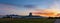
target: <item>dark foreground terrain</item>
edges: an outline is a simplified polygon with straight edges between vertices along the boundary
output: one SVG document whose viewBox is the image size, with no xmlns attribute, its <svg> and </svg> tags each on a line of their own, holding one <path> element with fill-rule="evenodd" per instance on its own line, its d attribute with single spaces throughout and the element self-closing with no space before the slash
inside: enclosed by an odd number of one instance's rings
<svg viewBox="0 0 60 23">
<path fill-rule="evenodd" d="M 1 18 L 0 21 L 0 23 L 54 23 L 55 19 L 51 19 L 41 18 L 43 19 L 37 18 L 33 18 L 35 19 L 31 18 L 22 18 L 18 19 L 14 18 L 16 19 L 10 18 Z"/>
</svg>

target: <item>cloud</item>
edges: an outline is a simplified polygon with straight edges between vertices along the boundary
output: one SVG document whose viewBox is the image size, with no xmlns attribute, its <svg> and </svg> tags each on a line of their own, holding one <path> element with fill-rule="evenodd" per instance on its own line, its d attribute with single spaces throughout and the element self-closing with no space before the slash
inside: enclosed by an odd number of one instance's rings
<svg viewBox="0 0 60 23">
<path fill-rule="evenodd" d="M 36 15 L 36 14 L 42 16 L 48 16 L 53 17 L 57 17 L 57 13 L 58 15 L 60 12 L 60 4 L 56 1 L 54 1 L 54 3 L 50 5 L 49 6 L 49 7 L 43 10 L 37 10 L 33 12 L 32 13 Z"/>
</svg>

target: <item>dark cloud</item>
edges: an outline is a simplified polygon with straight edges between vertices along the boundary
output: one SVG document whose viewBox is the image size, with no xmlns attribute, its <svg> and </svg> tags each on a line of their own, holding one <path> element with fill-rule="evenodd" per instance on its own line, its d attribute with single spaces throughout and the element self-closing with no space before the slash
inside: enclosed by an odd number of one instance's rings
<svg viewBox="0 0 60 23">
<path fill-rule="evenodd" d="M 37 6 L 35 5 L 24 5 L 24 7 L 29 8 L 35 8 Z"/>
<path fill-rule="evenodd" d="M 21 5 L 23 1 L 21 0 L 0 0 L 0 4 L 4 4 L 11 5 L 17 6 L 21 6 Z"/>
</svg>

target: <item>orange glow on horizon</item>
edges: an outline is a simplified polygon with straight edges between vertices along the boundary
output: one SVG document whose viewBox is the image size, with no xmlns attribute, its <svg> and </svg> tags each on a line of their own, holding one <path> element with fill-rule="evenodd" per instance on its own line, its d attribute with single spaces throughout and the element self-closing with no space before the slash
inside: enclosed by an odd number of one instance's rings
<svg viewBox="0 0 60 23">
<path fill-rule="evenodd" d="M 45 10 L 41 11 L 37 11 L 31 12 L 35 15 L 43 16 L 50 17 L 56 17 L 60 12 L 56 10 L 47 9 Z"/>
</svg>

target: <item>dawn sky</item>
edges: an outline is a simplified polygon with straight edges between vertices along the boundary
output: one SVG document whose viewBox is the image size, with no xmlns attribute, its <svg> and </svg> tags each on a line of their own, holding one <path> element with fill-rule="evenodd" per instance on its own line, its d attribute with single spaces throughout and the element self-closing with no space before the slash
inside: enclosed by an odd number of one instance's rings
<svg viewBox="0 0 60 23">
<path fill-rule="evenodd" d="M 60 0 L 0 0 L 0 15 L 4 15 L 11 14 L 24 15 L 28 15 L 30 11 L 31 12 L 34 12 L 38 10 L 42 10 L 51 9 L 56 10 L 54 9 L 58 10 L 57 9 L 59 10 L 60 4 Z"/>
</svg>

